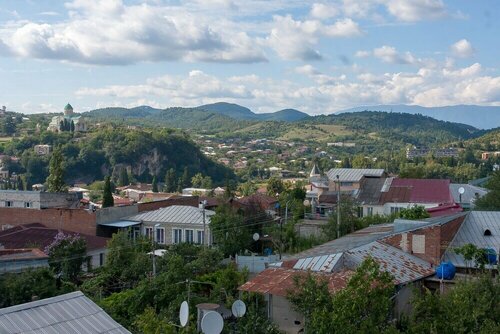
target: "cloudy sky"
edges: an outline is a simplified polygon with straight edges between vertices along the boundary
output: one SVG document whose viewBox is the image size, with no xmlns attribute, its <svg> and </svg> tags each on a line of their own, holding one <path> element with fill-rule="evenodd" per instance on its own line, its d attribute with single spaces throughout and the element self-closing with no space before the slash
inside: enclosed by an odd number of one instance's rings
<svg viewBox="0 0 500 334">
<path fill-rule="evenodd" d="M 70 101 L 77 112 L 100 107 L 150 105 L 155 107 L 192 106 L 219 101 L 239 103 L 257 112 L 267 112 L 287 108 L 296 108 L 312 114 L 328 113 L 354 106 L 381 104 L 412 104 L 430 106 L 465 104 L 500 105 L 500 3 L 496 0 L 315 0 L 152 0 L 148 1 L 130 0 L 0 0 L 0 104 L 12 110 L 30 113 L 59 111 Z"/>
</svg>

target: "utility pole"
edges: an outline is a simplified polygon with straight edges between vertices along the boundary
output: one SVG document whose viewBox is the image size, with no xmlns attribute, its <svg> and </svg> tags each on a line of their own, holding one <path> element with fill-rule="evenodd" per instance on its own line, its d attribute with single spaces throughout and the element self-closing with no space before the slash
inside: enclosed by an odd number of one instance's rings
<svg viewBox="0 0 500 334">
<path fill-rule="evenodd" d="M 336 175 L 337 183 L 338 183 L 337 200 L 337 238 L 340 238 L 340 226 L 341 222 L 340 205 L 340 186 L 339 175 Z"/>
<path fill-rule="evenodd" d="M 204 200 L 201 202 L 200 203 L 202 207 L 203 223 L 203 245 L 205 246 L 207 245 L 206 238 L 207 240 L 206 222 L 205 205 L 206 207 L 207 202 L 208 201 Z"/>
<path fill-rule="evenodd" d="M 156 275 L 156 256 L 155 251 L 156 249 L 155 245 L 155 241 L 156 231 L 160 224 L 155 224 L 153 228 L 153 235 L 152 240 L 153 252 L 152 256 L 153 256 L 152 262 L 153 266 L 153 277 L 157 276 Z"/>
</svg>

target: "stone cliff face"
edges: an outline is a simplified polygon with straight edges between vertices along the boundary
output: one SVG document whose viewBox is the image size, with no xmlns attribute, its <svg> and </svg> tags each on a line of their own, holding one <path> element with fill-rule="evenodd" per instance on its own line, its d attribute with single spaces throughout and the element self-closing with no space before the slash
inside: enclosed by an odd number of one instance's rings
<svg viewBox="0 0 500 334">
<path fill-rule="evenodd" d="M 138 161 L 132 161 L 128 164 L 116 164 L 114 168 L 115 172 L 119 171 L 123 168 L 126 168 L 128 173 L 135 175 L 141 175 L 147 172 L 151 175 L 159 175 L 162 167 L 168 160 L 166 156 L 159 154 L 156 147 L 147 154 L 143 154 Z"/>
</svg>

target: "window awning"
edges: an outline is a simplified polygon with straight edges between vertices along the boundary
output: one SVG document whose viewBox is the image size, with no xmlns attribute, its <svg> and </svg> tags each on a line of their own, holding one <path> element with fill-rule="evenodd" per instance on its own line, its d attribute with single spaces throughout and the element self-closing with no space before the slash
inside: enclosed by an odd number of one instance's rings
<svg viewBox="0 0 500 334">
<path fill-rule="evenodd" d="M 142 224 L 140 223 L 142 222 L 132 221 L 114 221 L 116 222 L 102 223 L 98 225 L 105 226 L 106 226 L 118 228 L 124 228 Z"/>
</svg>

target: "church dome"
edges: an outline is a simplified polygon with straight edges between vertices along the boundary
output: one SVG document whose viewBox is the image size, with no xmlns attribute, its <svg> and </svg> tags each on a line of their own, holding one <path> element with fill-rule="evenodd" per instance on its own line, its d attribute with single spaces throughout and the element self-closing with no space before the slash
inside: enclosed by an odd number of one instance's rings
<svg viewBox="0 0 500 334">
<path fill-rule="evenodd" d="M 69 102 L 64 108 L 64 113 L 65 115 L 72 114 L 73 112 L 73 108 Z"/>
</svg>

